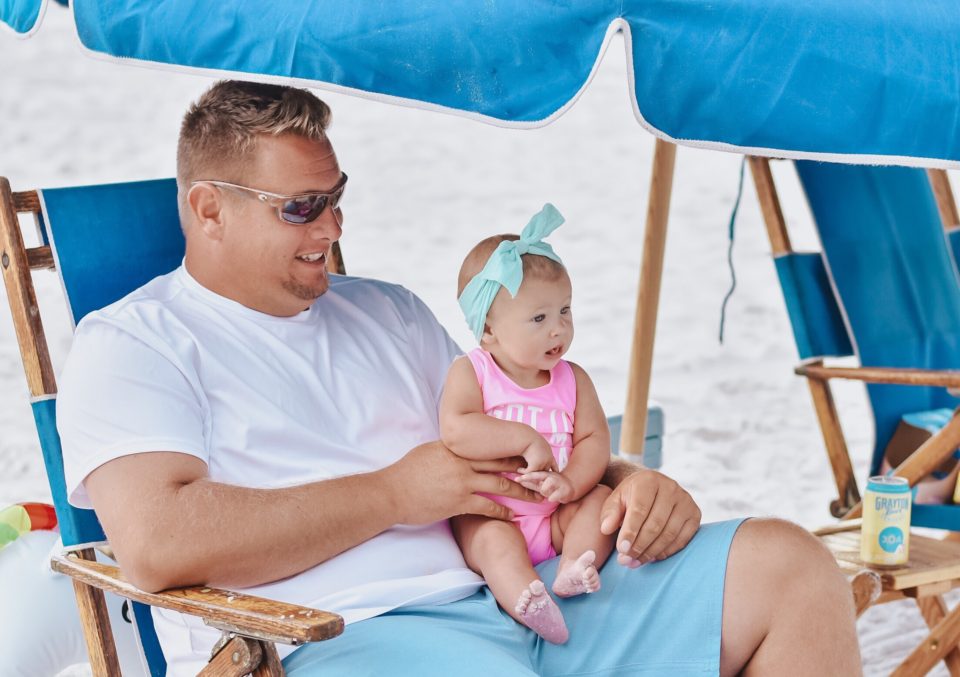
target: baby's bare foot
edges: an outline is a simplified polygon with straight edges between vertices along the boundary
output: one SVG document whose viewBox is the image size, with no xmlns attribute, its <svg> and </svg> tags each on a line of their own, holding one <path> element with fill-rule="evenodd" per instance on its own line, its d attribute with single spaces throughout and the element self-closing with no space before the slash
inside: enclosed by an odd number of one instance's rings
<svg viewBox="0 0 960 677">
<path fill-rule="evenodd" d="M 599 574 L 594 564 L 596 556 L 593 550 L 587 550 L 575 561 L 568 564 L 558 571 L 555 581 L 552 587 L 553 592 L 561 597 L 570 597 L 585 593 L 597 592 L 601 586 Z"/>
<path fill-rule="evenodd" d="M 520 595 L 515 608 L 516 613 L 524 624 L 546 640 L 555 644 L 563 644 L 568 640 L 569 634 L 560 610 L 552 598 L 547 593 L 543 582 L 535 579 Z"/>
</svg>

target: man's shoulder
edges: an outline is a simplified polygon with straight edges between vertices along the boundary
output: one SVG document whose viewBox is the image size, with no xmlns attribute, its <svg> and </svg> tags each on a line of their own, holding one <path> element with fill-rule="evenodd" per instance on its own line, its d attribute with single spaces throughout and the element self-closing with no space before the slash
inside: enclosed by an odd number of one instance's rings
<svg viewBox="0 0 960 677">
<path fill-rule="evenodd" d="M 339 295 L 376 295 L 407 298 L 413 297 L 412 293 L 400 284 L 389 282 L 374 278 L 343 275 L 331 275 L 330 280 L 330 290 Z"/>
<path fill-rule="evenodd" d="M 156 277 L 117 300 L 102 308 L 90 312 L 77 325 L 77 333 L 89 332 L 93 327 L 108 325 L 117 327 L 129 325 L 136 326 L 144 323 L 150 317 L 157 318 L 172 311 L 171 301 L 176 298 L 182 288 L 177 278 L 177 269 L 167 274 Z"/>
<path fill-rule="evenodd" d="M 331 277 L 329 295 L 346 301 L 348 306 L 377 321 L 402 328 L 407 332 L 413 328 L 419 331 L 423 331 L 433 328 L 440 328 L 438 321 L 426 304 L 415 294 L 402 285 L 373 278 L 356 277 L 336 275 Z"/>
<path fill-rule="evenodd" d="M 388 282 L 374 278 L 333 275 L 330 282 L 330 292 L 353 303 L 368 306 L 378 303 L 385 303 L 402 310 L 409 310 L 423 305 L 422 301 L 412 292 L 400 284 Z"/>
</svg>

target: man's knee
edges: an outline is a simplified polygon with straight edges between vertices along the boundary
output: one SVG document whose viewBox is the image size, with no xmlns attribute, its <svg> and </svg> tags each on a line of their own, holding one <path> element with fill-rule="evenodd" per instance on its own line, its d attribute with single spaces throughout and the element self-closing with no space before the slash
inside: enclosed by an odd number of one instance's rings
<svg viewBox="0 0 960 677">
<path fill-rule="evenodd" d="M 846 580 L 829 550 L 814 536 L 796 524 L 778 519 L 752 519 L 743 524 L 735 537 L 732 555 L 746 556 L 752 560 L 750 568 L 764 581 L 777 586 L 782 590 L 795 584 L 808 589 L 815 587 L 835 590 L 845 589 L 849 592 Z"/>
</svg>

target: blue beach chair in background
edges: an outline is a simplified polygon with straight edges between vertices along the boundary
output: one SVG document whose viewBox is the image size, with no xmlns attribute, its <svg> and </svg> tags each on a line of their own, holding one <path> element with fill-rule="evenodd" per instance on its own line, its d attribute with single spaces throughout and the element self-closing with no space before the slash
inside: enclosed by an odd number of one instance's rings
<svg viewBox="0 0 960 677">
<path fill-rule="evenodd" d="M 0 177 L 0 231 L 3 273 L 31 395 L 33 410 L 65 551 L 51 561 L 54 569 L 73 578 L 94 675 L 120 674 L 103 592 L 108 591 L 132 601 L 133 619 L 151 676 L 165 675 L 166 666 L 156 637 L 148 604 L 202 617 L 207 624 L 225 631 L 208 668 L 219 674 L 283 674 L 273 642 L 295 644 L 332 638 L 343 631 L 342 619 L 334 614 L 210 588 L 190 588 L 150 594 L 130 586 L 116 567 L 96 561 L 95 546 L 107 546 L 105 536 L 93 511 L 74 508 L 67 501 L 60 442 L 56 427 L 56 384 L 34 290 L 32 270 L 52 269 L 60 276 L 73 327 L 88 313 L 117 300 L 154 277 L 172 271 L 184 257 L 184 242 L 177 211 L 177 187 L 174 179 L 12 193 L 7 180 Z M 644 462 L 650 467 L 660 467 L 663 412 L 656 406 L 649 408 Z M 40 247 L 25 248 L 17 214 L 32 214 L 39 226 Z M 338 244 L 328 264 L 332 272 L 345 273 Z M 620 416 L 609 419 L 616 450 Z"/>
<path fill-rule="evenodd" d="M 861 498 L 829 384 L 835 378 L 864 381 L 874 420 L 875 438 L 869 474 L 879 474 L 887 445 L 903 419 L 943 416 L 945 424 L 892 471 L 915 485 L 947 461 L 960 445 L 960 419 L 953 412 L 960 402 L 950 391 L 960 387 L 960 283 L 946 232 L 958 223 L 945 173 L 912 168 L 863 166 L 797 161 L 796 168 L 822 244 L 822 252 L 793 252 L 767 159 L 753 157 L 750 163 L 801 362 L 795 372 L 807 378 L 840 497 L 829 506 L 832 514 L 847 521 L 818 533 L 847 572 L 859 571 L 859 523 Z M 880 603 L 913 596 L 932 632 L 894 674 L 925 674 L 938 660 L 945 659 L 952 674 L 960 674 L 960 608 L 949 612 L 940 594 L 960 584 L 960 543 L 911 534 L 909 564 L 883 572 Z M 960 505 L 915 505 L 912 514 L 912 525 L 960 531 Z M 856 356 L 861 366 L 826 366 L 825 358 Z"/>
</svg>

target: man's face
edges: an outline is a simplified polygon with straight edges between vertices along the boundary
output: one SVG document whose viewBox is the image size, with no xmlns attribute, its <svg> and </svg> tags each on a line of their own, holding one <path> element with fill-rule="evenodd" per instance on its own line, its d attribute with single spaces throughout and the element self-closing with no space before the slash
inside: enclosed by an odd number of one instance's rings
<svg viewBox="0 0 960 677">
<path fill-rule="evenodd" d="M 218 254 L 221 268 L 217 273 L 220 283 L 220 293 L 258 311 L 277 316 L 291 316 L 305 309 L 329 288 L 329 280 L 326 265 L 331 246 L 341 236 L 342 212 L 328 207 L 312 222 L 300 225 L 289 224 L 279 218 L 276 208 L 245 195 L 223 191 L 224 226 Z M 250 164 L 243 174 L 244 185 L 269 192 L 286 195 L 328 191 L 340 181 L 342 175 L 332 146 L 328 140 L 316 141 L 290 134 L 279 136 L 260 136 Z"/>
</svg>

